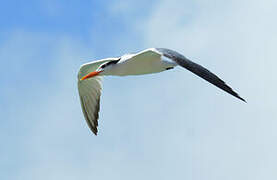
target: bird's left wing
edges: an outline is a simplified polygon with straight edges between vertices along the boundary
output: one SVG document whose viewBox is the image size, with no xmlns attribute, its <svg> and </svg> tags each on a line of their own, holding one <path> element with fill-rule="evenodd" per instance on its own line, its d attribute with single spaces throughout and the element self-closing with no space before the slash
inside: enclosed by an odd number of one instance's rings
<svg viewBox="0 0 277 180">
<path fill-rule="evenodd" d="M 175 51 L 169 49 L 163 48 L 156 48 L 156 50 L 163 54 L 163 56 L 169 58 L 175 62 L 179 65 L 185 68 L 193 73 L 209 82 L 228 93 L 232 95 L 241 100 L 247 102 L 242 98 L 229 86 L 226 83 L 213 73 L 209 71 L 209 70 L 198 64 L 191 61 L 184 56 Z"/>
</svg>

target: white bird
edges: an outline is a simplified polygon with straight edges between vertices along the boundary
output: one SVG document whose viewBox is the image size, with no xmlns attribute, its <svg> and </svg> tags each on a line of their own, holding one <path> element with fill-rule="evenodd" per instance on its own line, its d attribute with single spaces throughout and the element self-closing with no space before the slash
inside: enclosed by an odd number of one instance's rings
<svg viewBox="0 0 277 180">
<path fill-rule="evenodd" d="M 79 71 L 78 76 L 78 87 L 82 110 L 87 123 L 92 132 L 97 136 L 97 132 L 100 102 L 101 88 L 101 80 L 102 76 L 111 75 L 117 76 L 138 75 L 156 73 L 171 69 L 178 65 L 183 67 L 211 83 L 221 89 L 232 95 L 245 102 L 246 101 L 242 98 L 230 87 L 222 80 L 214 74 L 205 68 L 191 61 L 182 55 L 175 51 L 169 49 L 161 48 L 150 48 L 134 54 L 127 54 L 117 58 L 110 58 L 99 60 L 89 63 L 82 65 Z"/>
</svg>

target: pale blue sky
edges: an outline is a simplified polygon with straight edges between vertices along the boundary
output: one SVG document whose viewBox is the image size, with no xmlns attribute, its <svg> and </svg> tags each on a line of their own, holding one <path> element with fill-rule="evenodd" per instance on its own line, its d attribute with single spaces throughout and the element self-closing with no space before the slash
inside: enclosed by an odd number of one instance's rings
<svg viewBox="0 0 277 180">
<path fill-rule="evenodd" d="M 2 1 L 0 8 L 0 60 L 1 70 L 0 109 L 1 117 L 0 136 L 1 144 L 0 179 L 28 180 L 33 179 L 47 180 L 62 179 L 72 180 L 79 179 L 119 179 L 191 179 L 195 180 L 248 179 L 276 179 L 277 145 L 277 116 L 275 99 L 277 90 L 276 56 L 277 28 L 276 22 L 277 14 L 277 2 L 272 0 L 232 0 L 228 1 L 208 0 L 185 1 L 181 0 L 128 1 L 56 1 L 52 0 L 30 1 Z M 165 47 L 177 50 L 189 58 L 201 64 L 217 74 L 235 89 L 249 102 L 243 103 L 181 68 L 158 74 L 133 77 L 108 77 L 104 78 L 99 125 L 99 136 L 93 136 L 86 124 L 81 111 L 76 84 L 79 65 L 89 61 L 112 56 L 119 56 L 125 53 L 138 51 L 149 47 Z"/>
</svg>

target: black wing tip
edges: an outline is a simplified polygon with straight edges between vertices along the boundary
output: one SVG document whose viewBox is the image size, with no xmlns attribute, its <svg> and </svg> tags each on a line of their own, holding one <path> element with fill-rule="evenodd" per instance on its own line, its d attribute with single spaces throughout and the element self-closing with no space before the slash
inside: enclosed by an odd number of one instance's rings
<svg viewBox="0 0 277 180">
<path fill-rule="evenodd" d="M 226 87 L 230 88 L 228 89 L 224 89 L 221 87 L 219 87 L 219 88 L 233 96 L 237 98 L 246 103 L 248 102 L 244 99 L 245 98 L 239 97 L 241 96 L 237 93 L 230 87 L 226 84 L 224 83 Z"/>
<path fill-rule="evenodd" d="M 93 134 L 96 136 L 97 136 L 97 132 L 98 134 L 97 130 L 92 132 L 94 133 Z"/>
<path fill-rule="evenodd" d="M 95 136 L 97 136 L 98 132 L 98 131 L 97 127 L 92 127 L 94 128 L 90 128 L 90 129 Z"/>
<path fill-rule="evenodd" d="M 227 89 L 226 89 L 222 87 L 216 86 L 218 87 L 224 91 L 237 98 L 246 103 L 248 102 L 244 99 L 245 98 L 239 97 L 241 96 L 237 93 L 223 81 L 222 81 L 224 84 L 226 88 L 227 86 Z"/>
<path fill-rule="evenodd" d="M 241 96 L 236 96 L 236 97 L 246 103 L 248 102 L 243 98 L 239 97 Z"/>
<path fill-rule="evenodd" d="M 93 133 L 96 137 L 98 132 L 97 127 L 93 127 L 91 126 L 89 127 L 92 133 Z"/>
</svg>

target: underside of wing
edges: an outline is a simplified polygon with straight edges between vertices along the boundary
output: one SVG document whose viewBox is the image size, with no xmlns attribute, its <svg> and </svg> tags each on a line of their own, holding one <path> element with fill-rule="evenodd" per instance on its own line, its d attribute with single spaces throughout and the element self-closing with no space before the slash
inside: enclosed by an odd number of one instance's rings
<svg viewBox="0 0 277 180">
<path fill-rule="evenodd" d="M 181 66 L 192 72 L 198 76 L 213 84 L 214 85 L 230 94 L 243 101 L 245 101 L 244 99 L 240 97 L 237 93 L 222 80 L 217 76 L 213 73 L 209 71 L 209 70 L 198 64 L 191 61 L 182 55 L 175 51 L 169 49 L 161 48 L 155 48 L 160 52 L 166 57 L 171 59 Z"/>
<path fill-rule="evenodd" d="M 78 80 L 78 88 L 81 104 L 82 110 L 87 123 L 92 132 L 96 135 L 97 135 L 98 120 L 99 114 L 100 105 L 101 85 L 101 78 L 102 77 L 99 76 L 85 80 L 82 81 Z"/>
</svg>

